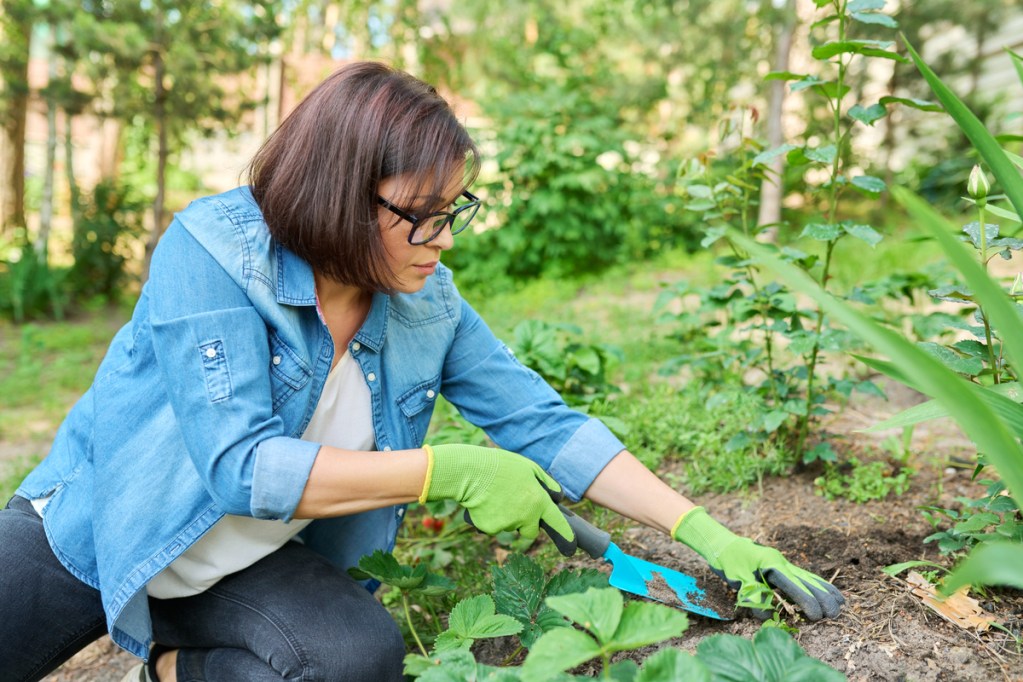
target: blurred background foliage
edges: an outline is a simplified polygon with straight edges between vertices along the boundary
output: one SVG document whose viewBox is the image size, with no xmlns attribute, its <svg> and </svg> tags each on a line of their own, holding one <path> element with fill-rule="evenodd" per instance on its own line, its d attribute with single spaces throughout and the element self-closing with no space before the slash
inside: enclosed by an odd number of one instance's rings
<svg viewBox="0 0 1023 682">
<path fill-rule="evenodd" d="M 464 284 L 494 291 L 542 274 L 579 275 L 671 249 L 695 250 L 700 242 L 700 213 L 684 210 L 675 181 L 685 162 L 698 157 L 725 178 L 737 163 L 729 153 L 756 140 L 771 148 L 784 141 L 812 145 L 828 131 L 830 113 L 825 104 L 763 77 L 772 71 L 813 71 L 815 0 L 526 0 L 514 3 L 435 0 L 219 0 L 215 2 L 2 0 L 0 15 L 0 312 L 17 319 L 60 316 L 68 310 L 137 289 L 129 283 L 145 281 L 147 259 L 174 211 L 204 192 L 220 191 L 241 182 L 244 161 L 301 96 L 345 59 L 382 59 L 435 83 L 450 99 L 485 148 L 488 163 L 479 185 L 488 205 L 478 238 L 464 239 L 450 259 Z M 999 88 L 986 87 L 996 33 L 1020 11 L 1011 0 L 903 0 L 884 8 L 938 71 L 960 87 L 970 105 L 1009 133 L 1021 127 Z M 851 147 L 867 171 L 920 191 L 933 202 L 952 205 L 974 160 L 963 137 L 946 126 L 937 134 L 907 108 L 855 131 Z M 765 179 L 759 222 L 776 223 L 780 234 L 797 234 L 816 199 L 805 168 L 773 167 L 784 183 Z M 926 99 L 926 87 L 909 65 L 895 62 L 879 67 L 849 65 L 850 102 L 871 94 Z M 885 211 L 885 198 L 863 210 Z"/>
</svg>

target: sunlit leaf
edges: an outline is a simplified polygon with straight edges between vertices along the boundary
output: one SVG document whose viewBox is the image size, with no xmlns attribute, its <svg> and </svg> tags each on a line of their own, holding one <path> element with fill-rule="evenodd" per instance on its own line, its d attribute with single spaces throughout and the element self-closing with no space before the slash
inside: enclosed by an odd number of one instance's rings
<svg viewBox="0 0 1023 682">
<path fill-rule="evenodd" d="M 852 19 L 861 23 L 879 25 L 889 28 L 898 28 L 898 23 L 891 17 L 887 15 L 879 13 L 851 12 L 850 16 Z"/>
<path fill-rule="evenodd" d="M 800 235 L 800 238 L 805 237 L 819 241 L 832 241 L 843 235 L 840 226 L 826 223 L 811 223 L 806 225 Z"/>
<path fill-rule="evenodd" d="M 883 105 L 894 104 L 899 104 L 922 111 L 933 112 L 939 112 L 944 111 L 943 107 L 939 104 L 930 101 L 912 98 L 889 96 L 884 96 L 880 98 L 879 103 Z"/>
<path fill-rule="evenodd" d="M 869 195 L 877 196 L 886 189 L 886 184 L 882 179 L 872 176 L 866 175 L 862 175 L 851 178 L 851 184 L 856 187 L 862 190 Z"/>
<path fill-rule="evenodd" d="M 871 125 L 878 120 L 884 117 L 887 113 L 886 107 L 879 103 L 868 107 L 864 107 L 858 104 L 853 106 L 849 109 L 848 114 L 851 118 L 867 125 Z"/>
</svg>

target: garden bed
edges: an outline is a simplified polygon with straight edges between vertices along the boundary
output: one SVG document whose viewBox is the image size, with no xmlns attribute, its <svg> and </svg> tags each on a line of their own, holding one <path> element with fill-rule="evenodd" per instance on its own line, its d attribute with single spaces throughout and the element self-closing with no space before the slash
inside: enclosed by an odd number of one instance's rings
<svg viewBox="0 0 1023 682">
<path fill-rule="evenodd" d="M 901 577 L 893 578 L 881 572 L 885 566 L 916 559 L 942 560 L 933 544 L 924 544 L 923 539 L 932 532 L 916 507 L 927 504 L 952 504 L 956 496 L 979 497 L 984 488 L 970 480 L 971 468 L 946 467 L 939 462 L 967 445 L 949 423 L 937 422 L 918 430 L 912 451 L 924 452 L 908 493 L 858 505 L 843 499 L 829 500 L 815 493 L 813 470 L 769 480 L 743 494 L 704 494 L 699 499 L 722 523 L 765 544 L 777 547 L 795 563 L 832 580 L 848 599 L 840 618 L 811 624 L 789 614 L 785 619 L 797 629 L 794 636 L 807 653 L 843 672 L 851 680 L 912 680 L 919 682 L 950 680 L 1023 680 L 1023 657 L 1013 636 L 994 627 L 983 634 L 951 624 L 925 606 Z M 621 548 L 632 555 L 690 573 L 705 583 L 718 580 L 695 554 L 653 530 L 624 523 L 616 529 Z M 116 682 L 134 660 L 103 638 L 47 678 L 47 682 Z M 673 646 L 692 651 L 702 639 L 721 632 L 751 637 L 761 625 L 749 616 L 725 623 L 693 616 L 683 637 L 652 648 L 618 655 L 641 660 L 661 646 Z M 993 591 L 980 599 L 983 608 L 1018 637 L 1023 627 L 1023 596 L 1017 591 Z M 874 409 L 892 412 L 892 405 L 869 402 L 849 406 L 828 428 L 846 434 L 861 426 L 857 421 L 877 421 Z M 516 639 L 478 641 L 475 651 L 479 661 L 497 665 L 516 649 Z M 846 455 L 869 456 L 874 440 L 864 433 L 841 439 L 841 449 Z M 580 554 L 563 564 L 565 568 L 600 567 Z M 662 472 L 670 480 L 679 473 L 670 465 Z M 899 401 L 913 400 L 911 394 L 896 395 Z M 576 672 L 596 671 L 585 667 Z"/>
</svg>

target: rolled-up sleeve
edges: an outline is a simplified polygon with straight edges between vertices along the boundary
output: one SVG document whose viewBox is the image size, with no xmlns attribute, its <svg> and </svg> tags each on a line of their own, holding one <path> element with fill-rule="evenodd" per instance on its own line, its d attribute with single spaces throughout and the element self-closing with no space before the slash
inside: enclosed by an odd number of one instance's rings
<svg viewBox="0 0 1023 682">
<path fill-rule="evenodd" d="M 571 499 L 579 500 L 600 472 L 625 446 L 603 423 L 569 408 L 555 391 L 534 371 L 522 365 L 468 304 L 462 301 L 455 337 L 445 362 L 442 391 L 468 421 L 482 428 L 498 446 L 521 454 L 537 462 L 559 481 Z"/>
<path fill-rule="evenodd" d="M 190 458 L 213 500 L 227 513 L 269 519 L 290 519 L 300 499 L 320 445 L 285 436 L 283 421 L 273 413 L 269 368 L 271 361 L 267 326 L 240 285 L 177 222 L 168 229 L 154 257 L 146 292 L 149 299 L 154 351 L 174 415 Z"/>
</svg>

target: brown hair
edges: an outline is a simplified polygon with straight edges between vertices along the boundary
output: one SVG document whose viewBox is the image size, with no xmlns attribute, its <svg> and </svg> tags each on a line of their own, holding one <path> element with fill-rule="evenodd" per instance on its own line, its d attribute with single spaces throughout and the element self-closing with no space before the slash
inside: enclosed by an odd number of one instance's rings
<svg viewBox="0 0 1023 682">
<path fill-rule="evenodd" d="M 255 155 L 248 170 L 252 192 L 273 238 L 308 262 L 314 270 L 338 282 L 378 291 L 387 291 L 393 275 L 387 269 L 378 220 L 378 185 L 384 178 L 409 173 L 432 181 L 430 195 L 440 198 L 456 172 L 462 172 L 466 187 L 479 171 L 479 151 L 447 103 L 433 87 L 408 74 L 374 62 L 356 62 L 344 66 L 318 85 L 279 126 Z"/>
</svg>

